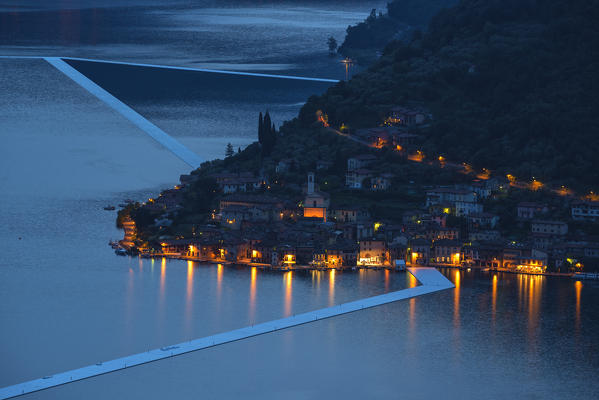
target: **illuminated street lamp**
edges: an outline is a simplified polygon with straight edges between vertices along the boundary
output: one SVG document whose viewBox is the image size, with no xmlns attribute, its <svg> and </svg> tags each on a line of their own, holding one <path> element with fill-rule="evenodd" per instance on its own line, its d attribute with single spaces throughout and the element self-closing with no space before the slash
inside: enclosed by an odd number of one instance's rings
<svg viewBox="0 0 599 400">
<path fill-rule="evenodd" d="M 345 80 L 348 81 L 349 79 L 349 75 L 351 67 L 352 66 L 354 65 L 354 61 L 349 58 L 346 57 L 344 60 L 341 60 L 341 63 L 344 64 L 345 68 Z"/>
</svg>

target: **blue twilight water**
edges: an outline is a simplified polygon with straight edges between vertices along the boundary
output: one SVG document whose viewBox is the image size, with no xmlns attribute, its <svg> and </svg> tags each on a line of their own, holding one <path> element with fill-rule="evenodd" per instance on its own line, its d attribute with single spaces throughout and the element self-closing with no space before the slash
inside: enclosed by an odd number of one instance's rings
<svg viewBox="0 0 599 400">
<path fill-rule="evenodd" d="M 0 60 L 0 184 L 3 190 L 0 224 L 0 385 L 7 385 L 84 365 L 307 310 L 414 285 L 404 274 L 379 271 L 339 273 L 269 273 L 256 270 L 114 256 L 106 242 L 122 235 L 114 226 L 115 213 L 101 210 L 126 198 L 144 199 L 173 184 L 189 167 L 42 60 Z M 267 335 L 30 395 L 38 399 L 125 398 L 315 398 L 468 398 L 593 399 L 598 397 L 599 285 L 595 282 L 578 283 L 569 279 L 444 270 L 456 289 Z M 64 8 L 43 1 L 21 2 L 21 12 L 0 13 L 0 53 L 83 56 L 190 66 L 214 66 L 340 78 L 337 61 L 326 56 L 325 38 L 332 33 L 340 36 L 348 23 L 362 19 L 376 3 L 364 2 L 245 4 L 244 9 L 201 2 L 134 1 L 135 7 L 115 9 L 109 0 L 59 2 Z M 137 91 L 151 72 L 144 72 L 137 83 L 112 88 L 130 105 L 205 157 L 221 157 L 226 141 L 241 146 L 251 140 L 256 113 L 268 106 L 281 119 L 297 110 L 308 93 L 323 88 L 307 86 L 282 91 L 276 81 L 264 83 L 261 89 L 231 77 L 213 84 L 208 91 L 181 90 L 177 76 L 162 75 L 140 97 Z M 129 79 L 125 72 L 111 70 L 118 83 Z M 44 9 L 25 13 L 24 6 Z"/>
</svg>

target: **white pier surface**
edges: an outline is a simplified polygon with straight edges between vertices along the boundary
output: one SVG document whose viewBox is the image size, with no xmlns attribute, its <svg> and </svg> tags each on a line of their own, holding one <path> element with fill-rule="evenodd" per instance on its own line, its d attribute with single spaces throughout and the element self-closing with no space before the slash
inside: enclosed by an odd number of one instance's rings
<svg viewBox="0 0 599 400">
<path fill-rule="evenodd" d="M 203 161 L 198 155 L 193 152 L 128 106 L 62 60 L 61 58 L 53 57 L 45 57 L 44 59 L 53 66 L 107 105 L 122 115 L 182 160 L 193 168 L 198 168 Z"/>
<path fill-rule="evenodd" d="M 60 57 L 65 60 L 84 61 L 134 66 L 167 69 L 215 73 L 224 74 L 272 78 L 298 80 L 333 83 L 341 82 L 339 80 L 322 78 L 307 77 L 291 75 L 283 75 L 247 72 L 199 68 L 187 67 L 171 66 L 155 64 L 134 63 L 132 62 L 116 61 L 71 57 Z"/>
<path fill-rule="evenodd" d="M 249 76 L 271 78 L 298 80 L 309 81 L 333 83 L 339 83 L 340 81 L 335 79 L 319 78 L 290 75 L 281 75 L 273 74 L 257 73 L 238 71 L 223 70 L 199 68 L 174 66 L 156 64 L 138 63 L 98 59 L 71 57 L 66 57 L 30 56 L 13 56 L 7 55 L 5 56 L 0 56 L 0 59 L 49 59 L 47 58 L 66 60 L 83 61 L 124 65 L 135 66 L 152 68 L 169 69 L 187 71 L 192 71 L 213 73 L 233 75 Z"/>
<path fill-rule="evenodd" d="M 346 303 L 242 328 L 161 348 L 92 365 L 10 386 L 0 389 L 0 399 L 6 399 L 58 386 L 135 366 L 176 356 L 248 338 L 352 312 L 447 289 L 456 287 L 435 268 L 419 267 L 407 269 L 422 285 Z"/>
</svg>

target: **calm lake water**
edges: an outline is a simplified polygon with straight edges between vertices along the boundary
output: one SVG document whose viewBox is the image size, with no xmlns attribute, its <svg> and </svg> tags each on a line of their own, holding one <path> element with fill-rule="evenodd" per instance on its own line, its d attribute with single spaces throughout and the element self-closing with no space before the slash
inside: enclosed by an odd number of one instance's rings
<svg viewBox="0 0 599 400">
<path fill-rule="evenodd" d="M 0 60 L 0 185 L 4 188 L 0 223 L 0 387 L 81 366 L 301 312 L 415 285 L 409 275 L 384 271 L 284 273 L 173 261 L 116 257 L 106 242 L 123 234 L 114 227 L 115 213 L 101 210 L 107 204 L 116 204 L 127 198 L 144 199 L 173 184 L 190 168 L 132 125 L 41 60 Z M 599 283 L 559 278 L 445 270 L 456 289 L 358 312 L 130 369 L 26 396 L 31 399 L 182 398 L 320 399 L 461 398 L 594 399 L 599 397 Z M 56 54 L 191 66 L 213 66 L 226 62 L 231 68 L 341 78 L 336 60 L 328 58 L 323 44 L 332 32 L 340 37 L 346 25 L 363 18 L 376 2 L 280 3 L 234 8 L 235 3 L 137 1 L 130 8 L 114 8 L 108 0 L 61 2 L 63 9 L 47 2 L 26 2 L 38 11 L 14 12 L 14 4 L 2 3 L 0 18 L 0 54 Z M 252 139 L 257 111 L 272 110 L 278 123 L 295 112 L 308 95 L 324 90 L 322 85 L 219 77 L 96 66 L 86 72 L 152 121 L 206 158 L 220 157 L 228 140 L 240 146 Z"/>
</svg>

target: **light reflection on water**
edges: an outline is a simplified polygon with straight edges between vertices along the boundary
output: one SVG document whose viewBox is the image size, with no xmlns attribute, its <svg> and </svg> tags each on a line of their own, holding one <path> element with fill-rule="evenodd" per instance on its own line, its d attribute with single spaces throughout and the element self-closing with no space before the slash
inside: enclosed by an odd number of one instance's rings
<svg viewBox="0 0 599 400">
<path fill-rule="evenodd" d="M 328 305 L 332 307 L 335 303 L 335 278 L 336 270 L 333 269 L 329 271 L 329 301 Z"/>
<path fill-rule="evenodd" d="M 455 270 L 454 275 L 454 283 L 455 287 L 454 292 L 454 314 L 453 312 L 454 322 L 455 333 L 457 336 L 460 325 L 460 297 L 461 275 L 461 270 Z"/>
<path fill-rule="evenodd" d="M 256 308 L 256 296 L 257 274 L 257 267 L 251 267 L 250 289 L 249 304 L 249 319 L 251 324 L 254 324 L 255 320 Z"/>
<path fill-rule="evenodd" d="M 185 332 L 187 336 L 192 332 L 190 332 L 193 316 L 193 310 L 192 312 L 193 304 L 193 298 L 194 276 L 194 261 L 187 261 L 187 276 L 186 293 L 185 316 Z"/>
<path fill-rule="evenodd" d="M 495 324 L 496 315 L 497 297 L 497 283 L 498 279 L 497 274 L 493 274 L 492 283 L 492 295 L 491 293 L 492 299 L 492 321 L 493 327 Z"/>
<path fill-rule="evenodd" d="M 289 271 L 284 274 L 283 278 L 283 282 L 285 287 L 284 292 L 284 316 L 286 317 L 291 315 L 292 305 L 292 293 L 293 289 L 292 286 L 293 272 Z"/>
<path fill-rule="evenodd" d="M 580 326 L 581 298 L 581 294 L 583 285 L 581 281 L 578 280 L 574 283 L 575 287 L 575 333 L 578 334 L 580 333 Z"/>
</svg>

